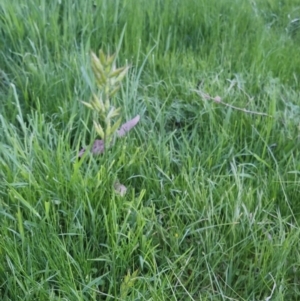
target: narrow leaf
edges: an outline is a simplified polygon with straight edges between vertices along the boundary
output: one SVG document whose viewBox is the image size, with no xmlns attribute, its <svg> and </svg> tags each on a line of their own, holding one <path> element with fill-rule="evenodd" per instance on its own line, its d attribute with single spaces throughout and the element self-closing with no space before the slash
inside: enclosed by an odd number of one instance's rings
<svg viewBox="0 0 300 301">
<path fill-rule="evenodd" d="M 107 119 L 105 120 L 106 124 L 105 133 L 106 137 L 104 138 L 107 138 L 111 136 L 111 120 L 109 119 Z"/>
<path fill-rule="evenodd" d="M 111 129 L 111 133 L 114 134 L 116 132 L 120 125 L 122 120 L 120 117 L 114 124 Z"/>
</svg>

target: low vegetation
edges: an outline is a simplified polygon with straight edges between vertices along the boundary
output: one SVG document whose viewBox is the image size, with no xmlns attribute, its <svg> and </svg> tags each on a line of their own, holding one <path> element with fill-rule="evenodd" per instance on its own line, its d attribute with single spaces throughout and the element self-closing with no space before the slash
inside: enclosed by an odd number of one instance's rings
<svg viewBox="0 0 300 301">
<path fill-rule="evenodd" d="M 0 300 L 87 300 L 251 300 L 272 301 L 300 299 L 300 207 L 299 203 L 300 67 L 300 8 L 298 0 L 283 1 L 263 0 L 202 0 L 80 1 L 13 0 L 0 2 L 0 288 Z M 97 62 L 101 62 L 106 80 L 97 76 Z M 93 148 L 96 141 L 103 149 Z"/>
</svg>

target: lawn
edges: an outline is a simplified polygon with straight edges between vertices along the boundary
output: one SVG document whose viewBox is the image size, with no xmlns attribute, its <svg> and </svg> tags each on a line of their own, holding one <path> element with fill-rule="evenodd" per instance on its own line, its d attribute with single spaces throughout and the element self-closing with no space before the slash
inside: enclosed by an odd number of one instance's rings
<svg viewBox="0 0 300 301">
<path fill-rule="evenodd" d="M 114 300 L 244 300 L 263 301 L 300 300 L 300 156 L 300 6 L 298 0 L 281 1 L 277 0 L 94 0 L 77 1 L 67 0 L 11 0 L 0 2 L 0 299 L 13 301 Z M 129 66 L 128 72 L 119 90 L 111 100 L 113 106 L 120 108 L 119 115 L 123 124 L 139 114 L 140 120 L 130 132 L 110 144 L 102 154 L 93 154 L 93 142 L 101 136 L 95 124 L 96 113 L 82 102 L 89 103 L 99 87 L 92 68 L 91 51 L 98 55 L 99 48 L 109 55 L 116 53 L 115 67 Z M 126 195 L 116 189 L 116 182 L 126 186 Z M 86 149 L 84 156 L 78 157 L 82 148 Z"/>
</svg>

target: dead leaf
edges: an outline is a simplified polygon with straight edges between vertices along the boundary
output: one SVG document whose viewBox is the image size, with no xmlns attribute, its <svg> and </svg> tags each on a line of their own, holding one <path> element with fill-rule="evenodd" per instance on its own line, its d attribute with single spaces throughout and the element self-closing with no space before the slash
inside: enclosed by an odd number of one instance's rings
<svg viewBox="0 0 300 301">
<path fill-rule="evenodd" d="M 123 137 L 129 131 L 139 122 L 140 118 L 140 116 L 138 115 L 129 121 L 123 124 L 117 132 L 118 137 Z M 96 155 L 101 154 L 105 151 L 104 142 L 103 140 L 96 139 L 91 150 L 92 153 Z M 81 149 L 78 155 L 79 158 L 81 158 L 85 152 L 85 148 Z"/>
<path fill-rule="evenodd" d="M 123 136 L 130 130 L 139 122 L 140 118 L 140 116 L 138 115 L 131 120 L 122 125 L 120 129 L 117 132 L 118 136 L 121 137 Z"/>
<path fill-rule="evenodd" d="M 114 185 L 115 192 L 122 197 L 126 194 L 127 190 L 126 186 L 125 186 L 119 182 L 117 181 Z"/>
<path fill-rule="evenodd" d="M 221 102 L 222 100 L 220 96 L 217 96 L 212 99 L 216 102 Z"/>
</svg>

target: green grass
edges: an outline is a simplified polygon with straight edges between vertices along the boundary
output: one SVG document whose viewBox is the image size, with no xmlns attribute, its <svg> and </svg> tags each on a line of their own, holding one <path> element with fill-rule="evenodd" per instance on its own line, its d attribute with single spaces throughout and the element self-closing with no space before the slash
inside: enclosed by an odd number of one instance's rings
<svg viewBox="0 0 300 301">
<path fill-rule="evenodd" d="M 201 0 L 79 1 L 13 0 L 0 3 L 0 300 L 188 300 L 300 300 L 300 211 L 299 198 L 300 72 L 300 8 L 298 0 L 283 1 Z M 95 87 L 90 66 L 89 52 L 101 48 L 111 53 L 119 48 L 118 65 L 131 64 L 130 72 L 117 99 L 117 106 L 123 106 L 122 116 L 125 121 L 140 113 L 141 120 L 138 126 L 108 152 L 98 157 L 87 156 L 80 161 L 76 159 L 78 151 L 91 143 L 96 137 L 90 113 L 79 100 L 88 101 Z M 122 198 L 115 193 L 113 185 L 117 178 L 128 187 L 128 193 Z M 197 93 L 198 88 L 212 97 L 221 96 L 223 104 L 203 99 Z M 268 115 L 250 114 L 227 107 L 224 103 Z"/>
</svg>

